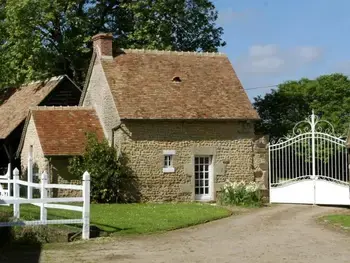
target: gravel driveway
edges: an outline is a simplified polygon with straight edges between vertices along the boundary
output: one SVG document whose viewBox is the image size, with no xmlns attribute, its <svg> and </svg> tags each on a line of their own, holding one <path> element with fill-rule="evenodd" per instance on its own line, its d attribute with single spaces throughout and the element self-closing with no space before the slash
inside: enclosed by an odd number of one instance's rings
<svg viewBox="0 0 350 263">
<path fill-rule="evenodd" d="M 232 217 L 190 228 L 157 235 L 129 238 L 124 238 L 102 243 L 93 242 L 75 249 L 50 250 L 42 253 L 40 262 L 117 262 L 168 263 L 191 262 L 210 263 L 214 262 L 265 263 L 300 262 L 331 263 L 350 262 L 350 236 L 346 234 L 329 230 L 315 223 L 315 218 L 338 209 L 325 207 L 296 205 L 280 205 L 258 210 L 251 213 Z"/>
</svg>

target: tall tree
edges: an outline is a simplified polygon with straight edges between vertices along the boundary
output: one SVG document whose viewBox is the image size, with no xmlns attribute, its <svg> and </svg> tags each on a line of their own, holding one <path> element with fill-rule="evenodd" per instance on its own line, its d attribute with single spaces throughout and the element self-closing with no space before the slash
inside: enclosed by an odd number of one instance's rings
<svg viewBox="0 0 350 263">
<path fill-rule="evenodd" d="M 340 74 L 322 75 L 313 81 L 305 78 L 298 81 L 289 81 L 279 85 L 277 89 L 265 95 L 254 98 L 254 106 L 262 119 L 257 128 L 262 133 L 269 134 L 272 139 L 276 139 L 284 136 L 290 133 L 297 122 L 303 120 L 311 114 L 312 110 L 321 118 L 327 120 L 333 124 L 337 134 L 346 134 L 350 124 L 350 81 L 347 76 Z"/>
<path fill-rule="evenodd" d="M 133 21 L 133 28 L 128 35 L 127 44 L 132 47 L 141 48 L 145 46 L 149 48 L 186 51 L 194 51 L 198 50 L 209 51 L 217 51 L 217 48 L 225 44 L 221 39 L 223 29 L 216 26 L 215 22 L 219 16 L 214 6 L 210 1 L 206 0 L 139 0 L 122 5 L 131 12 Z"/>
<path fill-rule="evenodd" d="M 221 38 L 224 29 L 216 26 L 217 12 L 210 0 L 84 0 L 0 0 L 0 58 L 2 62 L 0 66 L 0 87 L 29 80 L 44 78 L 54 75 L 67 74 L 79 82 L 83 81 L 92 49 L 90 39 L 92 35 L 101 32 L 112 32 L 116 38 L 116 45 L 125 48 L 141 48 L 192 51 L 198 50 L 205 51 L 216 51 L 218 47 L 225 45 Z"/>
</svg>

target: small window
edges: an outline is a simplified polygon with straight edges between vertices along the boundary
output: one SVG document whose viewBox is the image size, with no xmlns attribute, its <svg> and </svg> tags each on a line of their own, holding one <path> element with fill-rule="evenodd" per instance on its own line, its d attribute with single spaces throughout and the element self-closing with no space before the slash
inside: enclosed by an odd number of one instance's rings
<svg viewBox="0 0 350 263">
<path fill-rule="evenodd" d="M 165 155 L 164 158 L 164 168 L 168 168 L 173 167 L 172 160 L 172 155 Z"/>
<path fill-rule="evenodd" d="M 171 150 L 164 150 L 163 152 L 164 160 L 163 169 L 163 173 L 170 173 L 175 172 L 175 169 L 173 165 L 173 158 L 175 154 L 175 151 Z"/>
</svg>

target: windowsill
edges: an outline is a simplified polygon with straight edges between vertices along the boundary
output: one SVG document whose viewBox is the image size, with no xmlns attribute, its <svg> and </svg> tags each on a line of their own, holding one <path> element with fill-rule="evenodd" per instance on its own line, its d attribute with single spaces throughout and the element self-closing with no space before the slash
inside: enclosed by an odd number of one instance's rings
<svg viewBox="0 0 350 263">
<path fill-rule="evenodd" d="M 174 173 L 175 172 L 175 168 L 173 167 L 169 167 L 167 168 L 163 168 L 163 173 Z"/>
</svg>

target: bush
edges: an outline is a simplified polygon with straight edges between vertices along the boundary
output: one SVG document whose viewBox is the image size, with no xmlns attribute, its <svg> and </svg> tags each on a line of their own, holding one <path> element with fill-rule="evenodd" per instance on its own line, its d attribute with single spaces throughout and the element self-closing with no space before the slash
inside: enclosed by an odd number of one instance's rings
<svg viewBox="0 0 350 263">
<path fill-rule="evenodd" d="M 49 230 L 47 226 L 43 226 L 39 225 L 40 226 L 19 226 L 14 228 L 15 235 L 15 239 L 16 243 L 28 245 L 41 244 L 45 243 L 49 243 Z"/>
<path fill-rule="evenodd" d="M 221 191 L 220 196 L 220 202 L 225 205 L 235 205 L 242 206 L 240 205 L 249 206 L 260 206 L 262 203 L 261 186 L 255 182 L 245 183 L 244 181 L 238 182 L 234 182 L 226 181 L 226 182 Z"/>
<path fill-rule="evenodd" d="M 111 147 L 105 139 L 100 143 L 95 134 L 87 134 L 87 145 L 85 153 L 81 156 L 77 156 L 70 159 L 68 168 L 71 173 L 78 178 L 80 178 L 86 170 L 91 174 L 91 202 L 101 203 L 132 202 L 138 201 L 139 196 L 136 178 L 133 175 L 132 171 L 128 166 L 128 158 L 124 155 L 118 156 L 116 149 L 112 146 Z"/>
<path fill-rule="evenodd" d="M 1 255 L 1 251 L 11 246 L 15 247 L 18 245 L 40 245 L 46 243 L 58 242 L 63 240 L 66 241 L 68 233 L 72 229 L 57 228 L 53 227 L 49 229 L 49 226 L 35 225 L 37 226 L 20 226 L 4 227 L 0 227 L 0 257 Z M 0 212 L 0 222 L 13 222 L 18 219 L 13 218 L 11 214 L 7 212 Z M 26 217 L 27 220 L 34 220 L 34 218 Z M 1 257 L 0 258 L 0 262 L 2 262 Z"/>
</svg>

